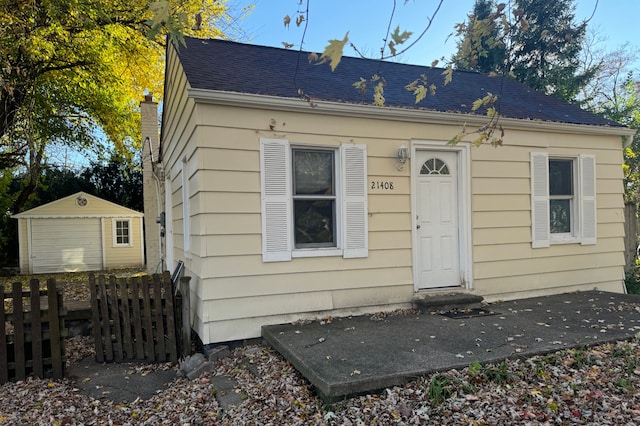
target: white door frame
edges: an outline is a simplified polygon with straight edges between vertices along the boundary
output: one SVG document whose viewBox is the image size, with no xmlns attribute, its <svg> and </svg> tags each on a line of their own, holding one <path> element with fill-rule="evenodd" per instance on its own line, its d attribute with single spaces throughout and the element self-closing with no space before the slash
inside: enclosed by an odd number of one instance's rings
<svg viewBox="0 0 640 426">
<path fill-rule="evenodd" d="M 472 259 L 471 196 L 471 172 L 470 143 L 460 142 L 455 146 L 451 147 L 447 146 L 445 141 L 421 140 L 411 140 L 411 159 L 417 158 L 416 151 L 451 151 L 457 154 L 458 215 L 459 237 L 459 245 L 458 243 L 460 275 L 463 282 L 463 289 L 469 290 L 473 289 Z M 414 291 L 418 292 L 419 262 L 417 224 L 416 218 L 417 214 L 417 177 L 419 173 L 418 165 L 415 161 L 411 161 L 411 212 L 413 255 L 413 273 Z M 450 287 L 443 290 L 451 290 Z M 432 289 L 437 292 L 440 289 Z"/>
</svg>

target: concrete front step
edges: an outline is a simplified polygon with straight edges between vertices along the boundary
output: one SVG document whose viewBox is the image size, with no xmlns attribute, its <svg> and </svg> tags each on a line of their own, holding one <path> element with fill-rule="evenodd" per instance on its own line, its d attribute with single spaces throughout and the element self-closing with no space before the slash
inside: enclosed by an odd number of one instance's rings
<svg viewBox="0 0 640 426">
<path fill-rule="evenodd" d="M 483 300 L 482 296 L 465 293 L 452 293 L 448 294 L 431 295 L 423 294 L 419 294 L 415 295 L 412 301 L 415 308 L 420 310 L 425 313 L 455 310 L 480 308 Z"/>
</svg>

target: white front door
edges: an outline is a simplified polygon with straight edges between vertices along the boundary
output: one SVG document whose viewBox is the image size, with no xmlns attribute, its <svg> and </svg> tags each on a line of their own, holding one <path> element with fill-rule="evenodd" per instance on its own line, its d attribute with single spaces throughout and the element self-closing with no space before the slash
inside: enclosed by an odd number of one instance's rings
<svg viewBox="0 0 640 426">
<path fill-rule="evenodd" d="M 416 285 L 418 289 L 427 289 L 458 286 L 462 284 L 460 268 L 459 232 L 457 151 L 436 151 L 416 151 L 416 208 L 417 258 L 418 264 L 416 269 L 418 273 Z"/>
</svg>

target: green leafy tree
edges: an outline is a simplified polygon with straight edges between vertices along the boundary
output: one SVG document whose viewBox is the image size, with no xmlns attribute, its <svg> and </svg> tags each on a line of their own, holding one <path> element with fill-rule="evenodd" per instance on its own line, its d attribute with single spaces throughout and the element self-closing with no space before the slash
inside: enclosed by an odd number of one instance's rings
<svg viewBox="0 0 640 426">
<path fill-rule="evenodd" d="M 599 97 L 600 102 L 593 107 L 594 111 L 610 119 L 626 125 L 634 129 L 640 129 L 640 90 L 639 83 L 633 79 L 633 74 L 629 73 L 620 85 L 615 88 L 615 92 Z M 624 150 L 624 161 L 623 168 L 625 183 L 625 201 L 640 204 L 640 130 L 637 130 L 631 142 Z"/>
<path fill-rule="evenodd" d="M 598 71 L 595 75 L 583 88 L 580 95 L 581 103 L 583 107 L 617 122 L 624 124 L 634 129 L 640 129 L 640 81 L 634 73 L 634 64 L 640 54 L 640 50 L 633 48 L 626 43 L 611 51 L 604 50 L 598 47 L 603 40 L 597 31 L 589 31 L 583 43 L 581 54 L 581 68 L 586 69 L 595 67 Z M 640 204 L 640 130 L 638 130 L 624 151 L 624 162 L 623 167 L 625 182 L 625 201 Z"/>
<path fill-rule="evenodd" d="M 451 61 L 452 65 L 458 69 L 474 71 L 485 73 L 503 73 L 506 67 L 507 49 L 505 43 L 505 29 L 500 19 L 502 10 L 493 0 L 476 0 L 472 13 L 468 15 L 467 22 L 456 25 L 456 33 L 463 36 L 457 43 L 457 51 Z"/>
<path fill-rule="evenodd" d="M 34 196 L 30 198 L 25 206 L 28 209 L 57 200 L 80 191 L 93 193 L 93 187 L 78 175 L 78 173 L 72 170 L 53 166 L 46 166 L 42 172 L 36 189 L 34 192 Z"/>
<path fill-rule="evenodd" d="M 504 73 L 512 76 L 529 87 L 571 102 L 578 102 L 582 90 L 597 73 L 599 64 L 584 68 L 580 56 L 588 22 L 575 23 L 575 18 L 573 0 L 514 0 L 514 7 L 510 13 L 505 3 L 498 3 L 488 0 L 478 0 L 466 23 L 457 26 L 457 35 L 462 37 L 452 61 L 456 67 L 475 71 Z"/>
<path fill-rule="evenodd" d="M 108 144 L 121 154 L 131 154 L 139 145 L 139 124 L 138 101 L 144 91 L 162 94 L 164 44 L 167 36 L 175 43 L 179 43 L 182 34 L 223 37 L 216 27 L 217 23 L 228 17 L 224 2 L 212 0 L 180 0 L 132 2 L 128 0 L 88 0 L 80 2 L 64 0 L 26 2 L 22 0 L 0 0 L 0 170 L 20 166 L 28 172 L 21 192 L 15 199 L 11 210 L 16 212 L 24 208 L 30 195 L 38 186 L 38 178 L 46 163 L 46 147 L 51 143 L 68 144 L 82 150 Z"/>
<path fill-rule="evenodd" d="M 587 22 L 575 23 L 575 7 L 572 0 L 515 0 L 518 9 L 515 11 L 522 25 L 513 26 L 509 52 L 510 71 L 516 79 L 535 89 L 574 103 L 579 92 L 597 72 L 597 67 L 581 69 L 579 58 L 587 26 Z"/>
<path fill-rule="evenodd" d="M 107 200 L 141 212 L 144 210 L 143 195 L 142 172 L 140 155 L 133 158 L 113 156 L 108 163 L 94 163 L 91 167 L 86 169 L 80 176 L 81 180 L 87 187 L 92 188 L 88 191 L 94 195 Z"/>
</svg>

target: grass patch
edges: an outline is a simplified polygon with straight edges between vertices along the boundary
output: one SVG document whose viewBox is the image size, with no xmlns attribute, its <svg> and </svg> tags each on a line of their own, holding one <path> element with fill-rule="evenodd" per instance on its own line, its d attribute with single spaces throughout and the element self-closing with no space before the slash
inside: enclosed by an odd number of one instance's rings
<svg viewBox="0 0 640 426">
<path fill-rule="evenodd" d="M 431 405 L 434 407 L 443 403 L 444 401 L 460 392 L 463 394 L 471 394 L 476 392 L 472 385 L 466 383 L 459 379 L 447 376 L 447 375 L 439 373 L 433 376 L 428 386 L 427 391 Z"/>
<path fill-rule="evenodd" d="M 514 375 L 510 372 L 505 361 L 503 361 L 497 365 L 483 365 L 478 361 L 476 361 L 469 366 L 468 370 L 474 381 L 478 383 L 489 382 L 499 385 L 510 383 L 514 381 L 515 379 Z"/>
</svg>

